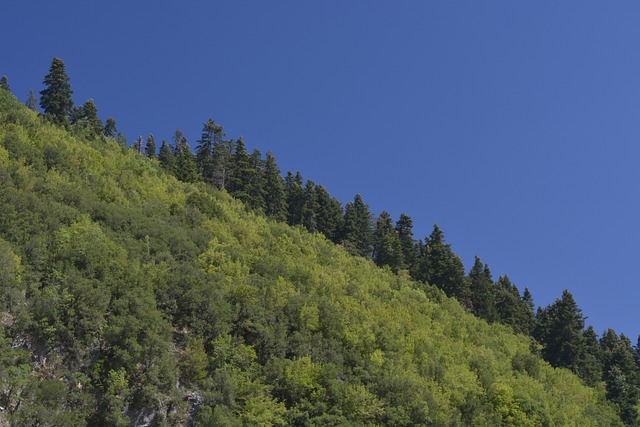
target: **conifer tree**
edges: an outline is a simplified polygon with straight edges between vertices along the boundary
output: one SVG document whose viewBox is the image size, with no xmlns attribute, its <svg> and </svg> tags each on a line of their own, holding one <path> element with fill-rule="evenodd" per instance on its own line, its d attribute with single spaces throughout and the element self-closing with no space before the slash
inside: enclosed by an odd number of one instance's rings
<svg viewBox="0 0 640 427">
<path fill-rule="evenodd" d="M 175 152 L 175 176 L 180 180 L 184 182 L 194 182 L 199 181 L 200 177 L 195 160 L 195 157 L 191 151 L 186 138 L 183 136 L 179 145 L 177 145 Z"/>
<path fill-rule="evenodd" d="M 0 89 L 10 92 L 10 86 L 6 75 L 3 75 L 0 79 Z"/>
<path fill-rule="evenodd" d="M 114 138 L 117 136 L 118 132 L 116 126 L 116 122 L 114 118 L 113 117 L 109 117 L 106 122 L 103 132 L 104 135 L 109 138 Z"/>
<path fill-rule="evenodd" d="M 307 180 L 304 190 L 304 206 L 302 223 L 309 232 L 314 233 L 318 230 L 317 223 L 317 219 L 319 206 L 316 191 L 316 184 L 311 180 Z"/>
<path fill-rule="evenodd" d="M 468 296 L 467 284 L 465 277 L 464 267 L 461 260 L 452 250 L 450 245 L 444 242 L 444 234 L 435 223 L 433 231 L 420 248 L 419 260 L 417 260 L 416 277 L 417 279 L 436 286 L 444 291 L 448 296 L 457 298 L 459 301 L 464 302 Z"/>
<path fill-rule="evenodd" d="M 281 175 L 275 159 L 271 152 L 267 152 L 264 174 L 264 187 L 263 187 L 265 214 L 279 221 L 285 221 L 287 213 L 284 186 L 284 181 Z"/>
<path fill-rule="evenodd" d="M 49 73 L 45 78 L 43 82 L 46 87 L 41 92 L 40 106 L 44 112 L 45 116 L 57 124 L 66 124 L 73 107 L 73 102 L 71 96 L 73 92 L 69 83 L 69 78 L 66 73 L 64 62 L 59 58 L 55 57 L 52 61 Z"/>
<path fill-rule="evenodd" d="M 249 177 L 247 180 L 248 185 L 246 189 L 247 197 L 247 202 L 249 206 L 258 212 L 265 212 L 265 189 L 264 178 L 266 166 L 260 151 L 256 148 L 249 157 Z"/>
<path fill-rule="evenodd" d="M 159 152 L 158 159 L 163 168 L 173 174 L 175 169 L 175 159 L 174 150 L 169 143 L 165 140 L 163 140 Z"/>
<path fill-rule="evenodd" d="M 217 126 L 211 118 L 203 125 L 201 137 L 197 142 L 198 142 L 196 149 L 196 163 L 201 174 L 205 182 L 213 184 L 214 180 L 213 159 L 214 135 L 215 135 Z"/>
<path fill-rule="evenodd" d="M 212 158 L 213 168 L 213 184 L 220 189 L 226 189 L 231 180 L 232 160 L 232 154 L 234 150 L 235 142 L 234 140 L 226 140 L 221 126 L 218 126 L 214 135 L 213 154 Z"/>
<path fill-rule="evenodd" d="M 93 99 L 88 99 L 82 107 L 83 118 L 86 122 L 86 125 L 89 129 L 92 136 L 95 137 L 101 134 L 103 129 L 103 125 L 101 121 L 97 115 L 97 108 L 94 103 Z"/>
<path fill-rule="evenodd" d="M 315 189 L 317 205 L 317 214 L 316 218 L 317 230 L 325 235 L 327 238 L 335 243 L 341 242 L 341 231 L 343 227 L 344 210 L 340 202 L 336 199 L 331 197 L 326 188 L 321 185 L 317 185 Z"/>
<path fill-rule="evenodd" d="M 232 159 L 232 168 L 231 179 L 229 183 L 228 189 L 231 194 L 241 200 L 246 204 L 250 204 L 250 200 L 249 191 L 251 184 L 252 175 L 253 171 L 250 165 L 250 159 L 248 154 L 242 136 L 237 141 Z"/>
<path fill-rule="evenodd" d="M 142 154 L 143 141 L 143 137 L 140 135 L 136 140 L 133 145 L 133 147 L 132 147 L 135 152 L 139 154 Z"/>
<path fill-rule="evenodd" d="M 590 326 L 583 331 L 585 353 L 584 354 L 580 362 L 577 374 L 588 386 L 595 387 L 602 377 L 603 352 L 599 342 L 598 337 L 592 326 Z"/>
<path fill-rule="evenodd" d="M 396 223 L 395 229 L 399 238 L 405 267 L 411 271 L 415 262 L 416 256 L 416 245 L 413 236 L 413 223 L 411 217 L 403 213 L 402 213 Z"/>
<path fill-rule="evenodd" d="M 286 195 L 286 201 L 288 213 L 287 214 L 287 223 L 293 226 L 302 224 L 303 220 L 303 214 L 305 198 L 304 196 L 303 181 L 302 175 L 298 171 L 294 177 L 292 172 L 288 171 L 285 181 Z"/>
<path fill-rule="evenodd" d="M 487 264 L 483 265 L 479 257 L 475 256 L 474 266 L 470 269 L 469 278 L 470 290 L 474 313 L 478 316 L 490 322 L 498 321 L 499 319 L 495 304 L 496 291 L 494 287 L 492 276 L 489 268 Z"/>
<path fill-rule="evenodd" d="M 397 271 L 405 267 L 403 258 L 401 242 L 395 229 L 391 218 L 388 212 L 383 211 L 377 219 L 373 235 L 373 260 L 379 266 L 390 266 L 393 271 Z"/>
<path fill-rule="evenodd" d="M 345 214 L 341 234 L 341 239 L 343 244 L 351 254 L 370 258 L 372 250 L 372 220 L 368 205 L 365 204 L 361 195 L 357 193 L 353 201 L 348 203 L 345 207 Z"/>
<path fill-rule="evenodd" d="M 584 353 L 584 318 L 572 295 L 568 290 L 564 290 L 561 298 L 545 308 L 539 309 L 536 318 L 537 322 L 533 337 L 543 346 L 542 353 L 544 358 L 554 367 L 565 367 L 575 372 L 579 372 L 580 361 Z"/>
<path fill-rule="evenodd" d="M 151 158 L 155 157 L 156 153 L 156 145 L 154 137 L 152 133 L 150 133 L 147 138 L 145 146 L 145 155 L 150 158 Z"/>
<path fill-rule="evenodd" d="M 27 101 L 25 102 L 25 106 L 29 109 L 33 111 L 37 111 L 38 101 L 32 88 L 29 91 L 29 95 Z"/>
</svg>

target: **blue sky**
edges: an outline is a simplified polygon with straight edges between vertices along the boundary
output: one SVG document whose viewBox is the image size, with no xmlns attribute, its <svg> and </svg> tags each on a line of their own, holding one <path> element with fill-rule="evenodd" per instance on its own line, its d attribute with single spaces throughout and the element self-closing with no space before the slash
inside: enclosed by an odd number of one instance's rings
<svg viewBox="0 0 640 427">
<path fill-rule="evenodd" d="M 402 211 L 413 217 L 417 237 L 427 236 L 436 221 L 469 270 L 477 253 L 496 276 L 506 274 L 522 289 L 529 287 L 537 304 L 548 305 L 568 287 L 598 333 L 610 327 L 635 339 L 640 331 L 637 321 L 640 200 L 638 196 L 640 144 L 640 4 L 636 2 L 550 1 L 528 2 L 501 1 L 403 2 L 342 1 L 108 2 L 31 2 L 8 0 L 2 7 L 0 74 L 7 74 L 13 93 L 25 101 L 30 87 L 38 92 L 54 55 L 65 61 L 77 104 L 93 97 L 102 119 L 113 116 L 130 141 L 152 132 L 157 140 L 170 139 L 176 128 L 181 128 L 193 146 L 203 123 L 210 117 L 224 126 L 229 137 L 243 136 L 248 147 L 273 152 L 282 170 L 300 170 L 304 176 L 324 185 L 344 203 L 360 192 L 375 214 L 387 209 L 396 220 Z"/>
</svg>

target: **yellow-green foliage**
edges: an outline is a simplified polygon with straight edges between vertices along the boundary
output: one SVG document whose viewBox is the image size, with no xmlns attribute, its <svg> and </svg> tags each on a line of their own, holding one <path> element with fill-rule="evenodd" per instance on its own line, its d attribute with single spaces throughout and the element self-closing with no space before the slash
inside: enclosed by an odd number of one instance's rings
<svg viewBox="0 0 640 427">
<path fill-rule="evenodd" d="M 4 299 L 2 330 L 7 339 L 0 342 L 0 401 L 14 404 L 10 419 L 16 426 L 36 423 L 29 404 L 66 409 L 50 414 L 69 414 L 67 425 L 125 424 L 136 411 L 176 408 L 175 412 L 157 411 L 158 422 L 180 424 L 190 415 L 203 425 L 233 425 L 554 426 L 619 425 L 615 412 L 605 401 L 602 388 L 587 388 L 567 370 L 554 369 L 530 352 L 530 339 L 515 335 L 506 327 L 481 321 L 436 289 L 349 255 L 323 237 L 250 213 L 241 203 L 202 184 L 185 184 L 162 172 L 157 163 L 104 138 L 86 142 L 46 122 L 0 90 L 0 273 L 0 290 Z M 27 363 L 36 374 L 49 376 L 59 389 L 55 400 L 40 401 L 42 385 L 25 377 L 23 404 L 15 408 L 16 395 L 6 396 L 11 378 L 3 373 Z M 72 381 L 71 371 L 84 379 Z M 59 418 L 37 422 L 61 423 Z"/>
</svg>

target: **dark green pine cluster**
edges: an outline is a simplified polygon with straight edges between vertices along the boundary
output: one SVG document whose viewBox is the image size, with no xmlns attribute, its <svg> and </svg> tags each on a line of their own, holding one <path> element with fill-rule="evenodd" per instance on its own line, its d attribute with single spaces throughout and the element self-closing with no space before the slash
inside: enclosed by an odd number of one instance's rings
<svg viewBox="0 0 640 427">
<path fill-rule="evenodd" d="M 402 213 L 395 223 L 387 211 L 374 218 L 360 193 L 344 206 L 323 187 L 290 171 L 283 177 L 272 152 L 248 151 L 243 138 L 228 138 L 222 126 L 209 119 L 205 122 L 194 153 L 180 128 L 158 148 L 153 135 L 137 138 L 130 148 L 110 116 L 103 126 L 92 98 L 76 108 L 62 59 L 54 58 L 39 101 L 45 120 L 104 150 L 116 139 L 122 156 L 135 157 L 135 172 L 126 172 L 111 166 L 130 181 L 119 190 L 99 186 L 100 174 L 94 173 L 89 193 L 65 192 L 69 177 L 57 171 L 67 164 L 70 147 L 46 147 L 44 157 L 27 146 L 16 144 L 11 124 L 2 143 L 11 157 L 23 158 L 30 169 L 5 169 L 5 182 L 16 183 L 2 194 L 6 212 L 0 222 L 0 260 L 4 260 L 4 308 L 39 345 L 62 346 L 72 356 L 65 364 L 86 370 L 77 383 L 97 390 L 78 405 L 88 407 L 98 400 L 104 409 L 91 415 L 101 425 L 125 425 L 127 405 L 142 407 L 164 393 L 169 402 L 169 384 L 177 380 L 169 371 L 177 365 L 184 384 L 210 391 L 211 406 L 202 406 L 201 420 L 244 419 L 244 425 L 308 425 L 330 419 L 375 425 L 452 425 L 469 422 L 487 407 L 493 415 L 477 425 L 518 425 L 534 411 L 495 381 L 496 374 L 470 360 L 469 365 L 488 394 L 468 390 L 467 396 L 445 398 L 456 402 L 447 420 L 397 400 L 393 395 L 407 392 L 399 383 L 407 381 L 425 392 L 408 400 L 431 396 L 433 407 L 445 406 L 440 395 L 417 380 L 404 378 L 400 354 L 410 346 L 416 358 L 423 351 L 388 335 L 380 326 L 371 326 L 378 335 L 359 356 L 349 355 L 345 348 L 364 345 L 336 315 L 345 308 L 322 299 L 309 303 L 286 283 L 317 284 L 311 271 L 297 268 L 292 246 L 299 234 L 279 228 L 284 223 L 311 234 L 319 260 L 328 240 L 344 248 L 348 254 L 369 259 L 396 280 L 412 279 L 423 296 L 441 292 L 457 301 L 458 309 L 485 320 L 489 325 L 502 324 L 531 340 L 531 348 L 554 367 L 568 368 L 592 388 L 602 384 L 624 423 L 637 424 L 640 393 L 640 355 L 628 338 L 610 329 L 598 338 L 567 289 L 554 303 L 534 313 L 533 297 L 526 287 L 522 295 L 505 274 L 494 281 L 490 268 L 477 257 L 468 274 L 437 224 L 425 239 L 414 239 L 412 217 Z M 146 169 L 157 166 L 193 189 L 185 199 L 140 187 L 128 173 L 147 174 Z M 211 195 L 227 193 L 242 202 L 245 213 L 275 220 L 269 232 L 242 225 L 237 212 L 230 213 Z M 6 291 L 20 277 L 12 248 L 1 239 L 25 245 L 31 280 L 41 284 L 20 294 Z M 539 378 L 540 369 L 532 355 L 519 354 L 511 359 L 511 369 Z M 451 381 L 443 364 L 433 361 L 422 374 L 438 382 Z M 20 206 L 35 215 L 31 225 L 42 224 L 42 229 L 17 232 Z M 181 356 L 177 363 L 161 349 L 170 340 L 171 330 L 180 337 Z M 270 424 L 255 421 L 248 405 L 259 414 L 261 404 L 272 416 Z M 138 194 L 154 194 L 133 213 L 119 206 L 133 205 Z M 24 352 L 7 352 L 14 366 L 29 366 Z M 126 247 L 133 248 L 138 268 L 127 272 Z M 18 397 L 2 392 L 1 405 L 15 408 Z M 47 196 L 20 196 L 21 185 L 38 190 Z M 322 271 L 328 283 L 342 283 L 339 273 Z M 343 414 L 322 415 L 333 403 L 342 405 Z M 45 201 L 57 209 L 55 219 L 46 217 Z M 26 106 L 36 111 L 37 100 L 31 90 Z M 392 370 L 383 355 L 398 352 Z M 347 288 L 349 303 L 363 290 Z M 554 425 L 541 414 L 536 423 L 523 425 Z M 260 301 L 280 308 L 272 315 Z M 29 297 L 31 314 L 19 309 Z M 177 332 L 191 328 L 198 333 L 191 337 Z M 1 89 L 10 91 L 7 78 L 3 75 Z M 22 384 L 26 394 L 28 381 L 15 371 Z M 248 390 L 252 392 L 237 401 L 233 396 Z M 28 170 L 40 173 L 38 186 Z M 341 379 L 343 375 L 354 380 L 343 387 Z M 380 296 L 399 291 L 391 286 Z M 111 153 L 110 162 L 124 161 Z M 93 306 L 100 314 L 92 315 L 87 307 Z M 157 183 L 169 193 L 169 183 Z M 207 287 L 208 280 L 214 280 L 218 287 Z M 226 226 L 212 225 L 212 217 Z M 112 231 L 105 235 L 98 223 Z M 353 379 L 362 374 L 370 380 Z"/>
</svg>

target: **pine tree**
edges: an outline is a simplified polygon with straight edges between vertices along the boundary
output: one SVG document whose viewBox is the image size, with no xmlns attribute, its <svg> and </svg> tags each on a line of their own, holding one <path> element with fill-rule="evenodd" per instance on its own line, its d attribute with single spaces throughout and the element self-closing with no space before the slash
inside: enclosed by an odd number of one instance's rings
<svg viewBox="0 0 640 427">
<path fill-rule="evenodd" d="M 116 126 L 116 122 L 114 118 L 113 117 L 109 117 L 106 122 L 103 132 L 104 135 L 109 138 L 114 138 L 117 136 L 118 132 Z"/>
<path fill-rule="evenodd" d="M 258 212 L 265 212 L 265 189 L 264 178 L 266 165 L 259 150 L 255 149 L 249 157 L 249 170 L 248 168 L 249 177 L 247 180 L 247 186 L 246 190 L 247 197 L 246 201 L 251 208 Z"/>
<path fill-rule="evenodd" d="M 143 137 L 140 135 L 136 140 L 133 145 L 133 147 L 132 147 L 135 152 L 139 154 L 142 154 L 143 141 Z"/>
<path fill-rule="evenodd" d="M 304 206 L 302 223 L 309 232 L 313 233 L 317 232 L 317 218 L 319 206 L 316 191 L 316 184 L 311 180 L 307 180 L 304 191 Z"/>
<path fill-rule="evenodd" d="M 383 211 L 377 219 L 373 235 L 373 260 L 379 266 L 390 266 L 393 271 L 397 271 L 405 267 L 404 263 L 401 243 L 398 235 L 395 229 L 391 218 L 388 212 Z"/>
<path fill-rule="evenodd" d="M 286 220 L 287 212 L 284 185 L 284 181 L 281 175 L 275 159 L 271 152 L 267 152 L 264 174 L 264 191 L 263 189 L 265 211 L 266 215 L 280 221 Z"/>
<path fill-rule="evenodd" d="M 356 194 L 353 201 L 348 203 L 345 207 L 345 213 L 341 235 L 342 243 L 351 254 L 357 255 L 365 257 L 370 257 L 372 252 L 372 217 L 368 207 L 360 194 Z"/>
<path fill-rule="evenodd" d="M 0 79 L 0 89 L 10 92 L 10 86 L 7 79 L 6 75 L 3 75 Z"/>
<path fill-rule="evenodd" d="M 396 223 L 395 228 L 399 238 L 403 256 L 405 267 L 411 271 L 415 262 L 416 256 L 416 245 L 413 236 L 413 223 L 411 217 L 403 213 L 402 213 Z"/>
<path fill-rule="evenodd" d="M 145 146 L 145 155 L 150 158 L 151 158 L 155 157 L 156 153 L 156 145 L 154 137 L 152 133 L 150 133 L 147 138 Z"/>
<path fill-rule="evenodd" d="M 165 140 L 163 140 L 159 151 L 158 159 L 162 167 L 166 170 L 173 174 L 175 170 L 175 159 L 174 150 L 169 143 Z"/>
<path fill-rule="evenodd" d="M 97 108 L 94 103 L 93 99 L 88 99 L 85 103 L 82 108 L 83 112 L 83 117 L 90 132 L 92 137 L 96 137 L 102 134 L 103 126 L 101 121 L 97 115 Z"/>
<path fill-rule="evenodd" d="M 252 171 L 250 164 L 250 160 L 242 136 L 237 141 L 231 163 L 232 167 L 231 175 L 232 177 L 228 186 L 228 190 L 230 194 L 248 204 L 250 203 L 249 189 L 251 185 Z"/>
<path fill-rule="evenodd" d="M 585 352 L 580 362 L 577 375 L 588 385 L 594 388 L 602 378 L 603 352 L 599 342 L 598 337 L 591 325 L 585 330 L 583 332 Z"/>
<path fill-rule="evenodd" d="M 602 350 L 603 374 L 607 391 L 607 398 L 618 406 L 621 419 L 628 425 L 637 425 L 638 419 L 638 400 L 640 396 L 640 372 L 635 360 L 635 353 L 628 338 L 621 334 L 619 338 L 613 329 L 608 329 L 603 335 L 600 341 Z"/>
<path fill-rule="evenodd" d="M 479 257 L 475 256 L 474 266 L 471 269 L 469 275 L 469 281 L 472 304 L 476 315 L 490 322 L 498 321 L 499 317 L 496 309 L 495 292 L 494 285 L 491 273 L 487 264 L 483 265 Z"/>
<path fill-rule="evenodd" d="M 29 109 L 33 111 L 37 111 L 38 103 L 38 101 L 32 88 L 29 91 L 29 95 L 27 101 L 25 102 L 25 106 Z"/>
<path fill-rule="evenodd" d="M 235 142 L 234 140 L 228 140 L 224 139 L 225 135 L 222 130 L 222 127 L 218 127 L 214 135 L 214 140 L 212 161 L 213 163 L 213 184 L 220 189 L 226 189 L 229 183 L 232 179 L 231 173 L 232 167 L 232 154 L 234 150 Z"/>
<path fill-rule="evenodd" d="M 544 358 L 554 367 L 565 367 L 575 372 L 579 372 L 580 362 L 585 351 L 583 334 L 584 324 L 584 318 L 572 295 L 568 290 L 564 290 L 561 299 L 557 299 L 554 303 L 543 309 L 539 309 L 536 318 L 537 322 L 534 332 L 534 336 L 543 347 L 542 352 Z"/>
<path fill-rule="evenodd" d="M 444 235 L 436 223 L 431 234 L 420 247 L 419 258 L 416 263 L 417 267 L 414 277 L 420 280 L 436 286 L 444 291 L 448 296 L 457 298 L 460 302 L 465 302 L 468 296 L 468 286 L 465 277 L 464 267 L 461 260 L 452 250 L 450 245 L 444 243 Z"/>
<path fill-rule="evenodd" d="M 341 242 L 341 231 L 343 227 L 344 210 L 340 202 L 336 199 L 331 197 L 326 188 L 321 185 L 317 185 L 315 189 L 317 204 L 318 204 L 317 211 L 316 222 L 318 231 L 324 234 L 327 238 L 335 243 Z"/>
<path fill-rule="evenodd" d="M 285 187 L 287 210 L 287 223 L 292 226 L 302 224 L 303 220 L 303 213 L 305 200 L 302 175 L 298 171 L 294 177 L 292 172 L 288 171 L 285 181 Z"/>
<path fill-rule="evenodd" d="M 184 182 L 196 182 L 201 178 L 196 165 L 195 157 L 191 151 L 186 138 L 182 137 L 180 144 L 176 146 L 175 159 L 176 157 L 175 168 L 175 176 L 180 180 Z"/>
<path fill-rule="evenodd" d="M 213 159 L 214 136 L 216 132 L 217 126 L 211 118 L 203 125 L 201 137 L 198 141 L 198 145 L 196 148 L 196 163 L 201 174 L 205 182 L 213 184 L 214 180 Z"/>
<path fill-rule="evenodd" d="M 41 92 L 40 106 L 44 112 L 45 116 L 57 124 L 66 124 L 73 107 L 73 102 L 71 96 L 73 92 L 69 83 L 69 78 L 66 73 L 64 62 L 58 57 L 53 58 L 49 73 L 45 78 L 43 82 L 46 87 Z"/>
</svg>

